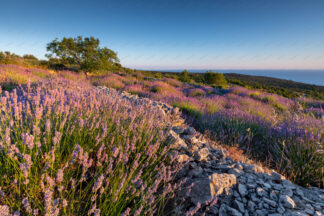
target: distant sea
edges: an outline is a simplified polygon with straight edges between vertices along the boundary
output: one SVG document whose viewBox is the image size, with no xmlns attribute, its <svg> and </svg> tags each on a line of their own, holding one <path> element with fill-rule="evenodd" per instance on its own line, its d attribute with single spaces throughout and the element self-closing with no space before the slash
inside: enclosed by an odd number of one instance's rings
<svg viewBox="0 0 324 216">
<path fill-rule="evenodd" d="M 271 77 L 283 79 L 310 84 L 318 85 L 320 86 L 324 86 L 324 70 L 235 70 L 220 70 L 214 69 L 216 70 L 212 70 L 212 71 L 224 73 L 233 73 L 250 75 L 259 76 Z M 198 73 L 202 73 L 206 71 L 207 70 L 187 70 L 190 72 Z M 183 70 L 160 70 L 158 71 L 175 72 L 180 72 Z"/>
</svg>

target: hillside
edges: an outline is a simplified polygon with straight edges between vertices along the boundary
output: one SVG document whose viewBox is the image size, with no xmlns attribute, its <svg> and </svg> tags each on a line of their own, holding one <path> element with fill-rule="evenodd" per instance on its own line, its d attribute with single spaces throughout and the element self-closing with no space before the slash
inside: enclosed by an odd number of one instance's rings
<svg viewBox="0 0 324 216">
<path fill-rule="evenodd" d="M 241 74 L 236 74 L 230 73 L 225 75 L 226 77 L 231 83 L 236 84 L 243 86 L 247 86 L 251 88 L 259 89 L 263 89 L 271 93 L 279 94 L 290 98 L 306 96 L 316 99 L 324 100 L 324 86 L 313 85 L 287 80 L 275 78 L 260 76 L 253 76 Z"/>
<path fill-rule="evenodd" d="M 228 73 L 224 73 L 224 75 L 228 81 L 230 83 L 241 86 L 251 89 L 258 89 L 262 90 L 289 98 L 309 97 L 318 100 L 324 100 L 324 86 L 313 85 L 294 81 L 276 78 L 271 77 L 257 76 L 241 74 Z M 174 72 L 152 71 L 140 71 L 148 76 L 159 76 L 159 74 L 168 77 L 179 77 L 180 72 Z M 191 79 L 197 83 L 204 83 L 204 73 L 190 73 Z"/>
<path fill-rule="evenodd" d="M 71 71 L 58 71 L 13 65 L 0 65 L 1 105 L 2 111 L 0 133 L 1 140 L 0 175 L 5 177 L 0 181 L 1 192 L 0 205 L 2 212 L 19 212 L 27 215 L 32 213 L 57 215 L 61 214 L 126 215 L 202 215 L 227 215 L 308 214 L 319 215 L 324 213 L 323 188 L 323 143 L 324 114 L 321 108 L 321 101 L 300 99 L 292 100 L 278 95 L 231 85 L 221 88 L 204 84 L 186 83 L 170 77 L 153 78 L 141 72 L 121 72 L 102 75 L 91 74 L 87 76 Z"/>
</svg>

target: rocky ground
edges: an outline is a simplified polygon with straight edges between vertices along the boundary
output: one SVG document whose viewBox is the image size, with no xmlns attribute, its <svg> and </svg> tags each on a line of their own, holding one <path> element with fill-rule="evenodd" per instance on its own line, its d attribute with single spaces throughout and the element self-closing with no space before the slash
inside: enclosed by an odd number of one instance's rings
<svg viewBox="0 0 324 216">
<path fill-rule="evenodd" d="M 177 163 L 181 163 L 183 168 L 178 174 L 176 181 L 182 185 L 182 189 L 177 192 L 176 196 L 169 205 L 171 215 L 217 215 L 224 216 L 228 215 L 237 216 L 259 215 L 257 216 L 302 215 L 324 215 L 324 190 L 312 187 L 310 188 L 305 188 L 292 183 L 283 176 L 275 172 L 254 164 L 247 160 L 243 162 L 233 160 L 221 146 L 210 141 L 192 127 L 186 125 L 181 117 L 178 109 L 163 103 L 154 101 L 124 92 L 119 92 L 125 99 L 132 100 L 141 103 L 150 103 L 160 109 L 166 114 L 171 114 L 174 118 L 170 127 L 170 133 L 169 140 L 172 145 L 173 150 L 170 154 L 177 154 Z M 115 90 L 100 87 L 98 88 L 108 93 Z"/>
</svg>

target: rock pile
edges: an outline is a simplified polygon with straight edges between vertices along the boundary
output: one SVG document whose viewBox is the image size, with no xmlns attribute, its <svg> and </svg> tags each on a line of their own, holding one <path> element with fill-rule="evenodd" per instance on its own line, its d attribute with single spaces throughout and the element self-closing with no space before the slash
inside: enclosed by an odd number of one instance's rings
<svg viewBox="0 0 324 216">
<path fill-rule="evenodd" d="M 312 187 L 306 188 L 296 185 L 287 180 L 281 175 L 273 171 L 269 172 L 257 165 L 244 162 L 238 162 L 229 157 L 223 148 L 208 140 L 193 128 L 184 124 L 178 109 L 161 102 L 152 101 L 146 98 L 142 98 L 125 92 L 120 92 L 124 98 L 140 102 L 145 101 L 160 109 L 166 114 L 170 113 L 177 118 L 171 127 L 169 139 L 173 153 L 177 155 L 177 163 L 181 163 L 183 167 L 176 177 L 177 183 L 182 182 L 182 188 L 177 193 L 175 198 L 170 205 L 171 215 L 217 215 L 224 216 L 228 215 L 237 216 L 246 216 L 250 215 L 265 216 L 275 216 L 284 215 L 291 216 L 298 215 L 302 216 L 313 215 L 317 216 L 324 215 L 324 190 Z M 116 90 L 99 87 L 107 92 Z"/>
<path fill-rule="evenodd" d="M 178 151 L 178 163 L 185 163 L 184 169 L 179 173 L 178 180 L 186 178 L 184 189 L 191 185 L 190 192 L 184 196 L 184 191 L 179 191 L 178 196 L 185 201 L 181 205 L 177 204 L 177 212 L 174 213 L 180 215 L 189 209 L 195 209 L 197 205 L 201 207 L 194 215 L 228 215 L 239 216 L 256 215 L 261 216 L 268 215 L 270 216 L 289 215 L 324 215 L 324 190 L 312 187 L 307 189 L 292 183 L 281 175 L 273 171 L 268 173 L 261 166 L 235 161 L 226 155 L 226 151 L 219 146 L 213 146 L 190 126 L 186 130 L 176 125 L 170 133 L 170 137 L 174 140 L 173 146 Z M 211 201 L 217 199 L 217 201 L 210 205 Z"/>
</svg>

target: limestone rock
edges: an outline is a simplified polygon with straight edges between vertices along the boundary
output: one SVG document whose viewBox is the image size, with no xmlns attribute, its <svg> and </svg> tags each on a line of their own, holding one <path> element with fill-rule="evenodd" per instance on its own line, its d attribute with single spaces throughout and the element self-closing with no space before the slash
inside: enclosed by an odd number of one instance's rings
<svg viewBox="0 0 324 216">
<path fill-rule="evenodd" d="M 276 180 L 284 180 L 285 179 L 284 176 L 281 175 L 275 172 L 271 172 L 271 176 Z"/>
<path fill-rule="evenodd" d="M 178 134 L 177 135 L 174 131 L 170 131 L 170 134 L 169 134 L 167 142 L 171 144 L 171 149 L 186 149 L 187 147 L 186 143 L 180 138 Z"/>
<path fill-rule="evenodd" d="M 195 153 L 195 158 L 197 161 L 201 161 L 206 159 L 209 155 L 210 153 L 208 149 L 209 148 L 204 147 L 206 148 L 203 148 L 199 150 Z"/>
<path fill-rule="evenodd" d="M 235 168 L 231 169 L 227 172 L 230 174 L 234 174 L 237 178 L 238 177 L 244 174 L 244 172 L 242 170 Z"/>
<path fill-rule="evenodd" d="M 189 156 L 188 156 L 185 154 L 181 154 L 177 156 L 177 160 L 179 163 L 183 163 L 189 161 L 190 160 Z"/>
<path fill-rule="evenodd" d="M 261 197 L 266 196 L 266 193 L 264 189 L 259 187 L 256 189 L 256 191 L 257 195 Z"/>
<path fill-rule="evenodd" d="M 296 206 L 294 201 L 287 195 L 281 195 L 280 197 L 280 201 L 283 205 L 284 206 L 291 209 L 295 208 L 295 206 Z"/>
<path fill-rule="evenodd" d="M 212 194 L 218 196 L 216 195 L 222 194 L 224 190 L 228 191 L 230 187 L 231 187 L 236 184 L 236 176 L 232 174 L 222 174 L 214 173 L 213 175 L 209 177 L 209 178 L 211 182 L 211 186 Z"/>
<path fill-rule="evenodd" d="M 212 198 L 213 195 L 211 190 L 210 181 L 208 178 L 199 178 L 201 179 L 197 179 L 194 183 L 194 185 L 190 193 L 190 200 L 195 204 L 200 203 L 204 203 Z"/>
</svg>

